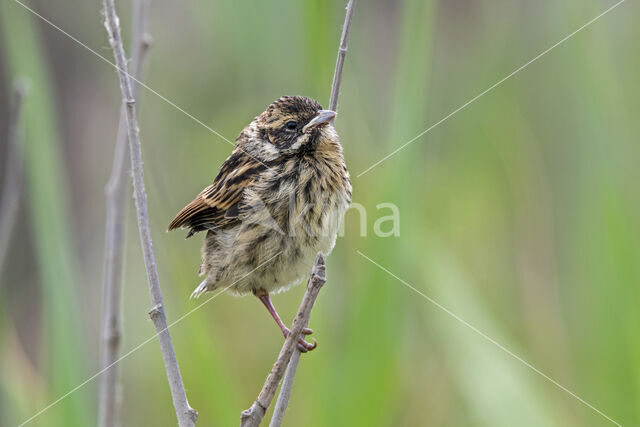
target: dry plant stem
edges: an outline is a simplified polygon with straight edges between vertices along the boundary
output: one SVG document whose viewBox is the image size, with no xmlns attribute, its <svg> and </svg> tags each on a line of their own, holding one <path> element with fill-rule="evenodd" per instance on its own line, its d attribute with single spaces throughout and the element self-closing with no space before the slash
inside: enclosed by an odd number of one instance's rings
<svg viewBox="0 0 640 427">
<path fill-rule="evenodd" d="M 118 367 L 116 363 L 118 357 L 121 339 L 120 322 L 120 301 L 124 252 L 124 241 L 128 187 L 129 160 L 127 154 L 127 122 L 124 105 L 121 110 L 111 175 L 105 188 L 106 213 L 102 321 L 102 337 L 100 349 L 100 369 L 107 369 L 100 377 L 98 400 L 98 427 L 112 427 L 117 425 L 119 400 L 118 391 Z M 131 51 L 131 73 L 138 81 L 141 77 L 144 61 L 150 45 L 150 37 L 147 33 L 147 19 L 150 0 L 134 0 Z M 134 89 L 134 97 L 138 92 L 138 85 Z"/>
<path fill-rule="evenodd" d="M 275 406 L 273 415 L 270 423 L 270 427 L 278 427 L 282 425 L 283 420 L 289 401 L 297 369 L 301 354 L 300 350 L 296 347 L 289 361 Z"/>
<path fill-rule="evenodd" d="M 353 19 L 356 0 L 350 0 L 347 6 L 346 12 L 336 64 L 332 85 L 329 109 L 337 111 L 338 98 L 342 78 L 342 74 L 348 45 L 349 36 Z M 278 427 L 282 425 L 283 420 L 289 401 L 301 353 L 296 346 L 288 364 L 280 392 L 277 399 L 272 419 L 270 423 L 270 427 Z"/>
<path fill-rule="evenodd" d="M 20 141 L 20 132 L 19 128 L 23 109 L 23 100 L 26 90 L 26 84 L 22 81 L 16 80 L 12 87 L 12 96 L 8 120 L 8 130 L 7 145 L 5 159 L 5 174 L 3 182 L 2 194 L 0 202 L 0 270 L 2 269 L 10 242 L 11 233 L 14 228 L 17 217 L 19 200 L 22 188 L 24 163 L 23 162 L 23 150 Z"/>
<path fill-rule="evenodd" d="M 160 344 L 164 364 L 178 421 L 180 427 L 196 426 L 197 412 L 189 406 L 176 357 L 167 324 L 151 236 L 143 174 L 140 143 L 134 96 L 131 80 L 127 70 L 127 65 L 120 32 L 119 21 L 115 11 L 114 0 L 104 0 L 105 26 L 107 30 L 110 44 L 113 50 L 127 119 L 127 129 L 130 152 L 135 202 L 139 230 L 144 260 L 148 278 L 152 308 L 149 314 L 154 324 Z"/>
<path fill-rule="evenodd" d="M 339 46 L 337 60 L 332 85 L 329 106 L 329 110 L 337 111 L 338 98 L 342 79 L 342 73 L 348 45 L 348 41 L 354 14 L 356 4 L 356 0 L 349 0 L 346 10 L 345 20 L 343 26 L 340 44 Z"/>
<path fill-rule="evenodd" d="M 241 427 L 254 427 L 259 425 L 276 393 L 279 383 L 283 376 L 288 363 L 297 345 L 302 329 L 308 325 L 309 320 L 314 303 L 321 288 L 326 281 L 325 270 L 325 260 L 323 254 L 318 254 L 307 287 L 305 294 L 291 328 L 291 332 L 286 339 L 277 359 L 272 368 L 258 397 L 249 409 L 245 410 L 241 414 Z"/>
</svg>

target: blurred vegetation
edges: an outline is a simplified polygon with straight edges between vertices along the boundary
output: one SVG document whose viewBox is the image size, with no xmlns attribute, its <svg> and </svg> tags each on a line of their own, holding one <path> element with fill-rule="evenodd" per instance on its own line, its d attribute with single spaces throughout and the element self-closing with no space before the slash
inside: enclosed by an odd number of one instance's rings
<svg viewBox="0 0 640 427">
<path fill-rule="evenodd" d="M 571 426 L 608 425 L 608 421 L 519 362 L 356 253 L 357 249 L 625 426 L 640 424 L 640 201 L 639 134 L 640 88 L 637 78 L 640 5 L 628 1 L 361 177 L 356 175 L 615 3 L 601 0 L 469 1 L 359 1 L 346 63 L 337 124 L 354 184 L 354 201 L 367 207 L 367 237 L 359 236 L 359 215 L 347 212 L 345 233 L 328 259 L 328 279 L 310 320 L 320 347 L 301 361 L 286 425 Z M 0 275 L 0 425 L 16 426 L 97 371 L 104 220 L 103 188 L 111 166 L 120 102 L 116 75 L 111 67 L 10 0 L 0 4 L 0 125 L 5 136 L 8 87 L 16 75 L 32 81 L 24 115 L 27 185 L 8 261 Z M 344 9 L 344 1 L 196 2 L 153 2 L 150 26 L 153 42 L 146 81 L 151 87 L 231 140 L 274 99 L 284 94 L 305 94 L 327 104 Z M 163 232 L 175 212 L 211 181 L 232 147 L 151 93 L 143 91 L 140 118 L 151 219 L 169 323 L 197 305 L 187 297 L 198 281 L 200 237 L 185 241 L 182 234 Z M 171 329 L 190 402 L 200 413 L 199 425 L 237 425 L 240 411 L 253 401 L 281 346 L 282 336 L 257 300 L 220 295 Z M 157 340 L 153 341 L 121 361 L 123 425 L 176 425 Z M 131 205 L 123 299 L 123 354 L 153 335 L 145 275 Z M 32 8 L 109 59 L 111 55 L 101 22 L 100 2 L 50 2 L 30 1 Z M 32 421 L 29 426 L 93 426 L 97 387 L 95 379 Z M 401 237 L 375 237 L 372 223 L 389 212 L 375 209 L 382 202 L 396 203 L 401 213 Z M 273 299 L 284 319 L 292 318 L 304 290 L 300 286 Z M 128 30 L 130 3 L 117 2 L 124 30 Z"/>
</svg>

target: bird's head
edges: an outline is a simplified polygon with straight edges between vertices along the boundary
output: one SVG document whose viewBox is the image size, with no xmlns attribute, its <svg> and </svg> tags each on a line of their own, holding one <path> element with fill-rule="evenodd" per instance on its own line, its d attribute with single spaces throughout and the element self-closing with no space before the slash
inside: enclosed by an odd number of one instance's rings
<svg viewBox="0 0 640 427">
<path fill-rule="evenodd" d="M 311 98 L 299 96 L 283 96 L 272 103 L 263 113 L 256 117 L 245 132 L 239 137 L 238 142 L 245 149 L 265 161 L 272 160 L 284 155 L 294 154 L 301 151 L 312 149 L 324 142 L 337 141 L 338 137 L 333 125 L 336 112 L 328 110 L 323 110 L 321 105 Z"/>
</svg>

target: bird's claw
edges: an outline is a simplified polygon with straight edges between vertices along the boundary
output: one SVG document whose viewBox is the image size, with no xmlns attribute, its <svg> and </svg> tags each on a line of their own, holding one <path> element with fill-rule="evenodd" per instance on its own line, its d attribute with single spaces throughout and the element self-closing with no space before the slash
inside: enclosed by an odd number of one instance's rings
<svg viewBox="0 0 640 427">
<path fill-rule="evenodd" d="M 312 334 L 314 331 L 308 328 L 304 328 L 300 331 L 302 336 L 299 337 L 297 346 L 299 350 L 303 353 L 305 353 L 314 349 L 317 347 L 317 342 L 314 338 L 312 343 L 310 343 L 305 340 L 304 336 Z M 285 338 L 289 335 L 290 331 L 286 330 L 284 334 Z"/>
<path fill-rule="evenodd" d="M 314 338 L 312 343 L 310 343 L 306 341 L 303 337 L 300 337 L 297 345 L 299 350 L 303 353 L 305 353 L 314 349 L 317 347 L 317 342 Z"/>
</svg>

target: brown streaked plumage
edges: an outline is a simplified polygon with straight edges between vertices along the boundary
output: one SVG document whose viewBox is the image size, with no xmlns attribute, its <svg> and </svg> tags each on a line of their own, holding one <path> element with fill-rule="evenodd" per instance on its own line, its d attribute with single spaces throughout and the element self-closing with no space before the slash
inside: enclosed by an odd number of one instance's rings
<svg viewBox="0 0 640 427">
<path fill-rule="evenodd" d="M 236 148 L 222 166 L 212 185 L 206 188 L 190 203 L 181 210 L 170 224 L 168 229 L 185 228 L 189 230 L 187 238 L 200 231 L 206 231 L 200 274 L 206 276 L 191 296 L 218 289 L 224 289 L 233 294 L 242 295 L 252 292 L 263 302 L 286 336 L 288 332 L 271 303 L 269 293 L 282 291 L 302 281 L 310 270 L 317 252 L 329 253 L 334 246 L 339 224 L 351 200 L 351 184 L 336 131 L 333 125 L 334 112 L 325 110 L 313 99 L 297 96 L 284 96 L 274 102 L 242 131 L 236 140 Z M 316 347 L 301 338 L 299 346 L 304 352 Z"/>
</svg>

